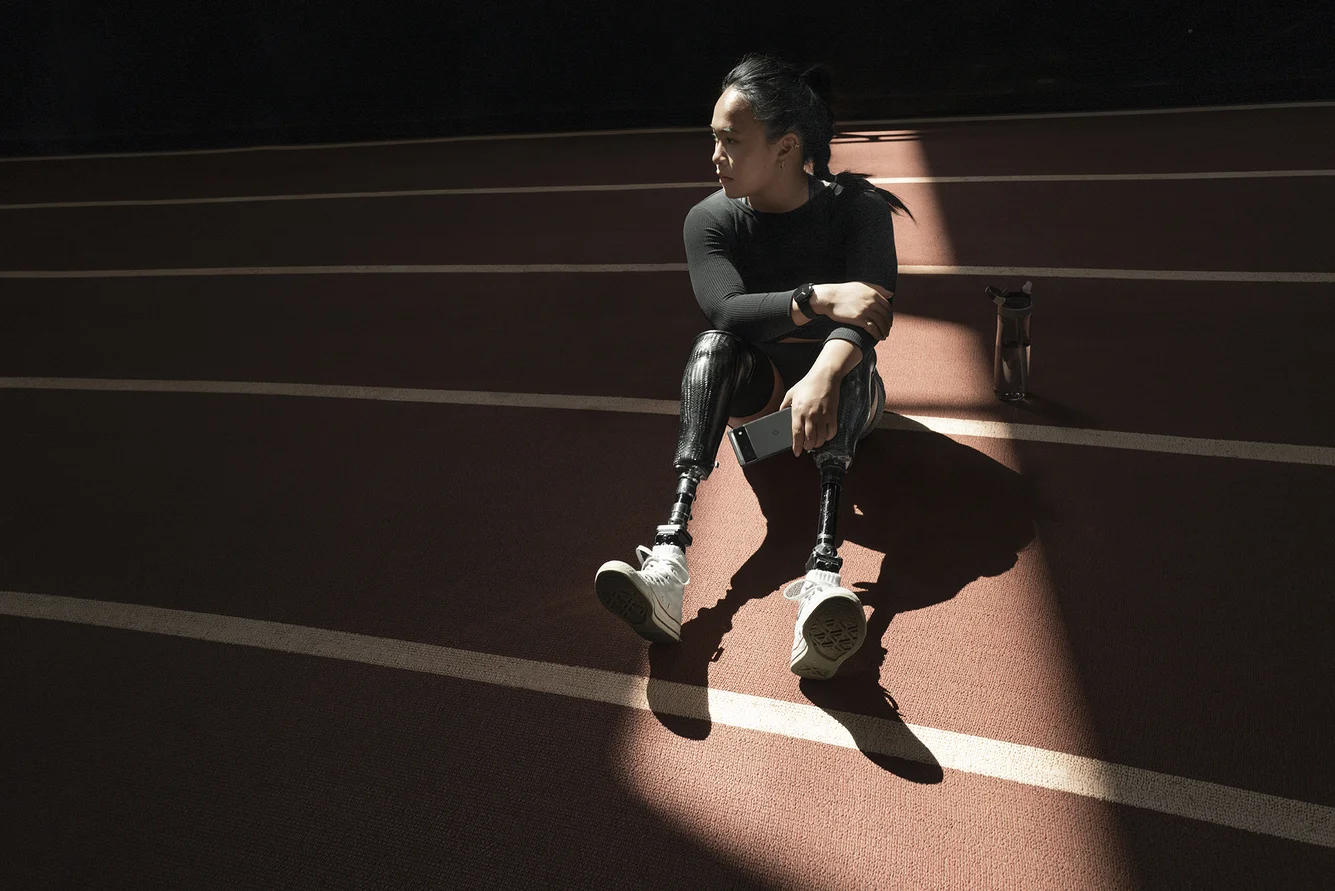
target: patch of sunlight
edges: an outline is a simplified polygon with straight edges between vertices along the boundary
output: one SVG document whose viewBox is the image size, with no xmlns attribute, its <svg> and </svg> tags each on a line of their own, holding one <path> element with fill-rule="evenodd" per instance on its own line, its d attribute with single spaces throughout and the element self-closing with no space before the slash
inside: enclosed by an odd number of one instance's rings
<svg viewBox="0 0 1335 891">
<path fill-rule="evenodd" d="M 1014 885 L 1039 876 L 1059 887 L 1135 887 L 1136 880 L 1116 811 L 1104 802 L 947 770 L 939 783 L 916 783 L 878 765 L 855 749 L 701 722 L 692 730 L 650 713 L 627 712 L 612 750 L 610 768 L 645 805 L 720 858 L 777 885 L 809 888 L 915 884 L 944 871 L 966 884 Z M 1027 514 L 999 541 L 990 525 L 994 503 L 1025 468 L 1015 443 L 1006 440 L 950 439 L 931 433 L 881 431 L 885 496 L 860 503 L 851 524 L 907 541 L 865 540 L 851 529 L 841 550 L 848 579 L 879 585 L 882 639 L 863 644 L 887 649 L 879 680 L 899 701 L 910 723 L 1098 757 L 1098 742 L 1043 551 L 1041 528 L 1029 533 Z M 741 601 L 698 648 L 691 639 L 707 621 L 687 626 L 678 655 L 646 654 L 644 672 L 661 675 L 667 657 L 696 667 L 670 674 L 680 682 L 801 703 L 809 701 L 786 667 L 794 609 L 773 592 Z M 974 328 L 929 317 L 897 313 L 893 335 L 878 352 L 890 409 L 992 407 L 991 342 Z M 767 519 L 724 442 L 719 469 L 700 488 L 685 619 L 728 599 L 729 587 L 765 538 Z M 931 176 L 927 142 L 911 130 L 844 135 L 833 144 L 832 171 L 853 170 L 877 176 Z M 958 264 L 934 184 L 894 186 L 918 221 L 895 218 L 899 264 Z M 818 493 L 810 491 L 810 527 L 814 543 Z M 708 699 L 701 691 L 692 713 L 708 714 Z M 800 575 L 805 552 L 794 554 L 792 576 Z M 717 664 L 708 654 L 721 639 Z"/>
</svg>

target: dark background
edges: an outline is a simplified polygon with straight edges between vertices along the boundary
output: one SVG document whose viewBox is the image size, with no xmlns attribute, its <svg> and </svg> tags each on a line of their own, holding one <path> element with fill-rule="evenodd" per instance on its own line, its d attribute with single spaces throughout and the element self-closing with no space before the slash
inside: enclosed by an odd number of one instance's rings
<svg viewBox="0 0 1335 891">
<path fill-rule="evenodd" d="M 1276 0 L 1044 2 L 904 2 L 811 2 L 812 15 L 788 3 L 739 0 L 645 4 L 627 0 L 401 0 L 355 3 L 344 0 L 230 0 L 206 5 L 167 0 L 9 0 L 0 11 L 0 153 L 12 155 L 697 124 L 705 125 L 722 76 L 748 50 L 776 52 L 801 64 L 823 60 L 834 70 L 840 120 L 940 115 L 1134 108 L 1335 98 L 1335 3 Z"/>
</svg>

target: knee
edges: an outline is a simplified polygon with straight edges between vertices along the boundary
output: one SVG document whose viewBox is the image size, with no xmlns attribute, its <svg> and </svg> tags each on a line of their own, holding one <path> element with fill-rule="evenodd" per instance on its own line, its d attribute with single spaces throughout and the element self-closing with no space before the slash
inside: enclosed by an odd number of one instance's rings
<svg viewBox="0 0 1335 891">
<path fill-rule="evenodd" d="M 739 336 L 727 331 L 716 329 L 712 329 L 699 333 L 692 343 L 691 352 L 691 357 L 707 356 L 730 355 L 741 351 L 744 342 Z"/>
<path fill-rule="evenodd" d="M 863 360 L 841 380 L 836 431 L 832 438 L 814 451 L 813 456 L 818 466 L 836 463 L 847 469 L 851 464 L 858 442 L 869 434 L 879 420 L 884 408 L 884 393 L 879 374 L 876 370 L 874 356 Z"/>
<path fill-rule="evenodd" d="M 739 336 L 723 330 L 708 330 L 697 335 L 693 342 L 685 366 L 683 388 L 698 386 L 705 381 L 711 381 L 720 386 L 736 387 L 750 375 L 753 365 L 751 353 L 746 342 Z"/>
</svg>

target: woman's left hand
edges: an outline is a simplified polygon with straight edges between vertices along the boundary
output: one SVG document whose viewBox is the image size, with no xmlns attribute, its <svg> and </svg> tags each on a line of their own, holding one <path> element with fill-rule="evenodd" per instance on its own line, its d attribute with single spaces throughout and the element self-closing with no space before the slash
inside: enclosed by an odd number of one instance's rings
<svg viewBox="0 0 1335 891">
<path fill-rule="evenodd" d="M 793 455 L 798 457 L 804 450 L 814 450 L 833 438 L 837 427 L 840 382 L 827 372 L 817 369 L 813 370 L 786 392 L 779 410 L 792 406 Z"/>
</svg>

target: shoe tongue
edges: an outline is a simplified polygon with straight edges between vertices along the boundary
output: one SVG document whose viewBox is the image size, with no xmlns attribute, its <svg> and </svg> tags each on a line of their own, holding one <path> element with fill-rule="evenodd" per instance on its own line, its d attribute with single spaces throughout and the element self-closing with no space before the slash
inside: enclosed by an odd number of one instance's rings
<svg viewBox="0 0 1335 891">
<path fill-rule="evenodd" d="M 840 575 L 836 572 L 817 570 L 810 570 L 807 575 L 808 580 L 830 585 L 836 587 L 840 586 Z"/>
<path fill-rule="evenodd" d="M 684 550 L 677 545 L 667 544 L 655 545 L 652 549 L 652 553 L 657 556 L 670 559 L 678 559 L 684 557 Z"/>
</svg>

